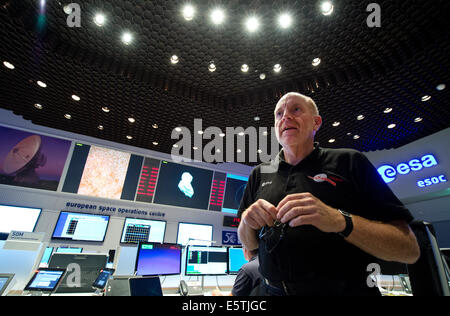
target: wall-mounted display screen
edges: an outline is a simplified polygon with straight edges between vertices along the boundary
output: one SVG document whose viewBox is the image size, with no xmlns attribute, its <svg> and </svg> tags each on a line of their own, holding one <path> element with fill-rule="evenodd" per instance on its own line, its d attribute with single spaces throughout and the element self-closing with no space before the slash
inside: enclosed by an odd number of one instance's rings
<svg viewBox="0 0 450 316">
<path fill-rule="evenodd" d="M 136 201 L 143 202 L 152 203 L 153 201 L 161 161 L 156 159 L 149 158 L 145 158 L 139 180 L 138 187 L 136 195 Z"/>
<path fill-rule="evenodd" d="M 217 211 L 220 212 L 222 208 L 224 196 L 226 179 L 226 175 L 225 173 L 215 172 L 212 184 L 211 191 L 210 199 L 209 210 L 213 211 Z"/>
<path fill-rule="evenodd" d="M 135 269 L 136 275 L 172 275 L 181 273 L 181 254 L 182 250 L 180 245 L 172 244 L 148 243 L 139 243 Z"/>
<path fill-rule="evenodd" d="M 109 221 L 109 216 L 80 213 L 76 213 L 61 211 L 52 236 L 53 239 L 85 241 L 92 241 L 103 242 L 105 237 Z"/>
<path fill-rule="evenodd" d="M 114 199 L 134 200 L 136 190 L 143 159 L 143 157 L 132 155 L 128 153 L 106 148 L 76 143 L 63 188 L 64 192 L 74 193 L 91 196 Z"/>
<path fill-rule="evenodd" d="M 158 179 L 154 201 L 154 203 L 191 208 L 208 210 L 209 201 L 213 171 L 165 161 L 162 161 Z"/>
<path fill-rule="evenodd" d="M 223 275 L 227 274 L 228 256 L 227 247 L 189 246 L 186 252 L 186 264 L 185 275 L 189 276 L 196 275 Z"/>
<path fill-rule="evenodd" d="M 10 185 L 55 191 L 58 187 L 63 170 L 71 144 L 71 141 L 56 138 L 9 128 L 0 126 L 0 183 Z"/>
<path fill-rule="evenodd" d="M 11 231 L 16 231 L 33 232 L 38 220 L 41 213 L 42 209 L 38 208 L 34 208 L 15 206 L 4 205 L 0 205 L 0 240 L 2 239 L 6 240 L 8 236 Z"/>
<path fill-rule="evenodd" d="M 189 243 L 191 245 L 206 245 L 210 247 L 213 236 L 213 226 L 207 224 L 185 223 L 181 222 L 178 224 L 177 243 L 178 244 L 185 246 Z"/>
<path fill-rule="evenodd" d="M 232 213 L 233 214 L 237 214 L 240 204 L 246 185 L 248 181 L 248 178 L 241 176 L 231 174 L 227 174 L 226 182 L 225 195 L 223 203 L 222 212 Z"/>
<path fill-rule="evenodd" d="M 131 243 L 148 242 L 163 243 L 165 234 L 166 226 L 166 221 L 151 220 L 131 218 L 126 218 L 123 229 L 121 239 L 121 243 Z"/>
</svg>

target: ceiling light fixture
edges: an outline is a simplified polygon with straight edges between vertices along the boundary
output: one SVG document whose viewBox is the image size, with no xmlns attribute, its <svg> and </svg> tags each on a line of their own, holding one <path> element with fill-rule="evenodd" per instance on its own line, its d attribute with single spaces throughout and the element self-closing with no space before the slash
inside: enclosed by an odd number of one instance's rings
<svg viewBox="0 0 450 316">
<path fill-rule="evenodd" d="M 106 20 L 106 18 L 104 14 L 98 13 L 97 13 L 94 18 L 94 22 L 97 26 L 101 27 L 105 24 Z"/>
<path fill-rule="evenodd" d="M 267 77 L 266 76 L 265 73 L 261 73 L 259 76 L 260 79 L 263 80 Z"/>
<path fill-rule="evenodd" d="M 431 96 L 430 95 L 426 95 L 422 97 L 421 100 L 423 102 L 429 101 L 431 98 Z"/>
<path fill-rule="evenodd" d="M 156 124 L 152 124 L 152 128 L 157 129 L 158 127 L 158 125 Z"/>
<path fill-rule="evenodd" d="M 104 130 L 104 126 L 103 125 L 99 125 L 96 127 L 100 130 Z"/>
<path fill-rule="evenodd" d="M 127 45 L 131 44 L 131 43 L 133 39 L 133 37 L 131 33 L 127 32 L 125 32 L 124 34 L 123 32 L 121 39 L 124 44 Z"/>
<path fill-rule="evenodd" d="M 80 97 L 76 95 L 73 95 L 71 96 L 73 100 L 78 101 L 80 101 Z"/>
<path fill-rule="evenodd" d="M 326 1 L 321 4 L 321 13 L 326 16 L 331 15 L 334 10 L 334 8 L 333 4 L 329 1 Z"/>
<path fill-rule="evenodd" d="M 47 86 L 47 84 L 43 82 L 38 80 L 37 82 L 37 86 L 38 85 L 43 88 L 46 88 Z"/>
<path fill-rule="evenodd" d="M 151 143 L 156 146 L 159 144 L 158 142 L 154 141 Z"/>
<path fill-rule="evenodd" d="M 241 67 L 241 71 L 244 72 L 248 72 L 249 68 L 250 67 L 246 64 L 243 64 Z"/>
<path fill-rule="evenodd" d="M 354 135 L 353 138 L 354 139 L 356 140 L 360 138 L 360 136 L 358 135 Z"/>
<path fill-rule="evenodd" d="M 285 29 L 289 28 L 292 24 L 292 18 L 289 14 L 285 13 L 281 14 L 280 14 L 278 18 L 278 23 L 281 28 Z"/>
<path fill-rule="evenodd" d="M 173 55 L 171 58 L 171 63 L 173 64 L 177 64 L 179 61 L 179 59 L 177 55 Z"/>
<path fill-rule="evenodd" d="M 246 19 L 245 25 L 247 30 L 252 33 L 256 31 L 259 27 L 260 24 L 258 18 L 256 17 L 250 17 Z"/>
<path fill-rule="evenodd" d="M 423 119 L 422 117 L 418 117 L 414 119 L 414 122 L 418 123 L 424 120 Z"/>
<path fill-rule="evenodd" d="M 273 67 L 274 72 L 279 73 L 280 72 L 282 67 L 281 66 L 280 64 L 278 64 L 274 65 L 274 69 Z"/>
<path fill-rule="evenodd" d="M 315 67 L 319 66 L 321 62 L 321 59 L 319 58 L 314 58 L 312 62 L 312 65 Z"/>
<path fill-rule="evenodd" d="M 392 129 L 396 127 L 396 124 L 391 124 L 387 126 L 387 128 Z"/>
<path fill-rule="evenodd" d="M 334 139 L 331 139 L 327 142 L 332 143 L 333 143 L 337 140 Z"/>
<path fill-rule="evenodd" d="M 65 114 L 64 117 L 69 120 L 72 118 L 70 114 Z"/>
<path fill-rule="evenodd" d="M 128 120 L 130 123 L 134 123 L 135 122 L 135 118 L 131 117 L 129 117 Z"/>
<path fill-rule="evenodd" d="M 104 113 L 109 113 L 110 111 L 110 109 L 108 107 L 104 106 L 103 108 L 102 106 L 102 111 L 106 112 Z"/>
<path fill-rule="evenodd" d="M 128 135 L 125 137 L 129 140 L 131 140 L 133 137 L 129 135 Z"/>
<path fill-rule="evenodd" d="M 216 69 L 216 67 L 213 61 L 211 61 L 208 67 L 208 69 L 210 72 L 214 72 Z"/>
<path fill-rule="evenodd" d="M 185 20 L 190 21 L 194 18 L 195 14 L 195 8 L 191 5 L 187 4 L 189 5 L 185 5 L 182 10 L 182 13 Z"/>
<path fill-rule="evenodd" d="M 34 103 L 34 107 L 40 110 L 44 107 L 40 104 L 36 103 L 35 105 Z"/>
<path fill-rule="evenodd" d="M 12 70 L 15 69 L 15 66 L 9 62 L 8 61 L 4 61 L 3 64 L 5 67 Z"/>
<path fill-rule="evenodd" d="M 436 88 L 436 90 L 441 91 L 445 90 L 446 89 L 446 85 L 444 84 L 439 84 Z"/>
<path fill-rule="evenodd" d="M 223 10 L 219 8 L 215 8 L 211 13 L 210 18 L 212 23 L 216 25 L 218 25 L 224 22 L 225 18 L 225 15 Z"/>
<path fill-rule="evenodd" d="M 362 120 L 366 117 L 363 115 L 358 115 L 357 118 L 357 120 Z"/>
<path fill-rule="evenodd" d="M 386 107 L 388 108 L 384 108 L 386 109 L 382 112 L 387 113 L 388 113 L 392 112 L 393 108 Z"/>
<path fill-rule="evenodd" d="M 334 127 L 336 127 L 340 125 L 340 122 L 336 121 L 331 125 Z"/>
</svg>

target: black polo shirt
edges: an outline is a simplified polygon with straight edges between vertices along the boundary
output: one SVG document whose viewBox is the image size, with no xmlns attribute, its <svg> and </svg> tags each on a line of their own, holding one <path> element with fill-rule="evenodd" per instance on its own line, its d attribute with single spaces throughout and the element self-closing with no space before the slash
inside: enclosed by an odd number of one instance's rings
<svg viewBox="0 0 450 316">
<path fill-rule="evenodd" d="M 294 167 L 284 161 L 283 150 L 272 162 L 261 164 L 252 171 L 240 206 L 239 217 L 253 203 L 261 198 L 276 206 L 286 196 L 294 193 L 309 192 L 327 205 L 370 220 L 385 222 L 397 220 L 412 221 L 413 217 L 384 182 L 370 161 L 360 152 L 349 149 L 328 149 L 319 147 L 317 143 L 312 153 Z M 263 240 L 259 242 L 260 273 L 269 280 L 299 283 L 304 285 L 305 294 L 369 294 L 374 292 L 367 285 L 367 278 L 372 271 L 367 272 L 367 268 L 370 263 L 376 263 L 377 259 L 349 243 L 336 233 L 323 233 L 312 225 L 291 228 L 287 225 L 285 236 L 270 254 Z"/>
</svg>

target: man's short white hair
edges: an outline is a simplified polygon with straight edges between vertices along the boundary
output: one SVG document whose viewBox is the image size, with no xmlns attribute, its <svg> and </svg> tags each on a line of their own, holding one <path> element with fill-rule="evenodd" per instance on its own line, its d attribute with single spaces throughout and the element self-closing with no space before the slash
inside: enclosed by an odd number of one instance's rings
<svg viewBox="0 0 450 316">
<path fill-rule="evenodd" d="M 305 99 L 308 104 L 311 108 L 313 112 L 315 115 L 319 115 L 319 111 L 317 106 L 313 99 L 305 95 L 301 94 L 297 92 L 290 92 L 282 96 L 278 102 L 278 103 L 284 99 L 290 96 L 297 96 L 302 98 Z"/>
</svg>

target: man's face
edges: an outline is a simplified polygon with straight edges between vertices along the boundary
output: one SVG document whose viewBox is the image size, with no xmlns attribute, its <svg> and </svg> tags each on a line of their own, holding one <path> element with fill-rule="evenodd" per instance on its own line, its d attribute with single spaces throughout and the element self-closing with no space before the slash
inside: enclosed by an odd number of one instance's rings
<svg viewBox="0 0 450 316">
<path fill-rule="evenodd" d="M 319 128 L 322 121 L 320 116 L 315 114 L 311 104 L 308 103 L 307 99 L 297 95 L 289 95 L 279 101 L 274 111 L 275 121 L 275 129 L 277 138 L 282 147 L 300 144 L 304 145 L 309 142 L 313 142 L 315 133 Z"/>
</svg>

